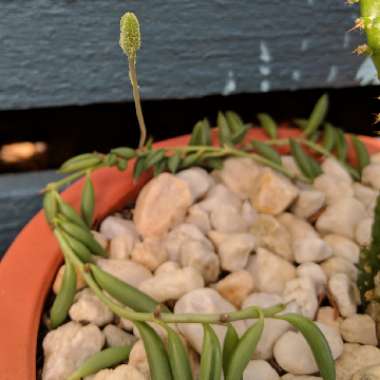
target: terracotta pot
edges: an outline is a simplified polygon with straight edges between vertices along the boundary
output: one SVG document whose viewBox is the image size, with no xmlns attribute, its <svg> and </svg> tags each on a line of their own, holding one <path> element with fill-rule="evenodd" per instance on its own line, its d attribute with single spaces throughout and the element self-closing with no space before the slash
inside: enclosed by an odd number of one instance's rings
<svg viewBox="0 0 380 380">
<path fill-rule="evenodd" d="M 26 226 L 20 233 L 9 249 L 0 265 L 0 380 L 31 380 L 36 378 L 36 350 L 37 336 L 46 295 L 49 291 L 55 274 L 62 260 L 57 243 L 47 225 L 44 218 L 43 212 L 39 212 Z M 121 173 L 115 169 L 102 169 L 93 174 L 93 179 L 97 195 L 96 204 L 96 219 L 100 220 L 108 214 L 120 208 L 128 202 L 134 200 L 140 188 L 150 177 L 146 172 L 137 184 L 132 181 L 132 164 L 125 173 Z M 78 208 L 83 181 L 79 181 L 67 189 L 63 194 L 65 200 Z M 189 139 L 189 135 L 168 140 L 155 144 L 156 147 L 170 147 L 185 145 Z M 380 142 L 372 138 L 362 137 L 371 153 L 380 151 Z M 261 130 L 252 129 L 246 139 L 257 139 L 264 140 L 265 136 Z M 300 132 L 282 127 L 279 133 L 279 137 L 295 136 Z M 350 152 L 352 157 L 352 148 Z"/>
</svg>

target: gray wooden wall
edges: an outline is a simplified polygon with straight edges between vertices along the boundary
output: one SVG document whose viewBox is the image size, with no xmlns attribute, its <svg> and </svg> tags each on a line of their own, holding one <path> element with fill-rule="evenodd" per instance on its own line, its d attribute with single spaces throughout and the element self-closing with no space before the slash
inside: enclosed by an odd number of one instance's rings
<svg viewBox="0 0 380 380">
<path fill-rule="evenodd" d="M 334 87 L 351 86 L 371 81 L 371 68 L 368 61 L 363 65 L 364 60 L 350 53 L 363 38 L 358 32 L 346 33 L 357 16 L 357 7 L 345 5 L 345 0 L 181 0 L 145 1 L 97 0 L 0 0 L 0 109 L 11 109 L 122 101 L 130 99 L 126 58 L 122 54 L 118 46 L 119 18 L 127 10 L 134 10 L 141 20 L 143 44 L 138 60 L 141 89 L 144 99 L 196 97 L 212 94 L 223 94 L 320 87 Z"/>
<path fill-rule="evenodd" d="M 142 22 L 143 46 L 138 58 L 138 69 L 143 99 L 159 99 L 197 97 L 213 94 L 251 93 L 287 89 L 354 86 L 375 83 L 373 69 L 370 60 L 355 56 L 350 52 L 364 39 L 358 32 L 346 33 L 357 16 L 357 8 L 346 5 L 344 0 L 183 0 L 177 1 L 127 0 L 0 0 L 0 110 L 5 110 L 124 101 L 131 99 L 126 60 L 118 46 L 119 18 L 127 10 L 134 10 Z M 40 206 L 39 189 L 55 175 L 49 172 L 38 174 L 0 176 L 0 252 L 7 246 L 20 228 Z"/>
</svg>

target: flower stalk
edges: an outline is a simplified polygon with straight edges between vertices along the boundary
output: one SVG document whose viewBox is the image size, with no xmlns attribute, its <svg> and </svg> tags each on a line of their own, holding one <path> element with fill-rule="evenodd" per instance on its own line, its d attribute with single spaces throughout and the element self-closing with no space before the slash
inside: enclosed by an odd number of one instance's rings
<svg viewBox="0 0 380 380">
<path fill-rule="evenodd" d="M 141 104 L 140 92 L 138 82 L 136 69 L 137 53 L 141 46 L 141 38 L 139 21 L 133 12 L 127 12 L 122 17 L 120 23 L 120 46 L 124 53 L 127 55 L 129 64 L 129 76 L 132 87 L 136 113 L 140 129 L 140 133 L 139 148 L 143 147 L 146 140 L 147 133 L 143 114 Z"/>
</svg>

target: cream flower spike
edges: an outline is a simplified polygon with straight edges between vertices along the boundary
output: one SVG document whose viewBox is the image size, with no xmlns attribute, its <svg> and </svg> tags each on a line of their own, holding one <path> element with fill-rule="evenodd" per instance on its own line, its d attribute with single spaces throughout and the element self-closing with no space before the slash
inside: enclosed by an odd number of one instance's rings
<svg viewBox="0 0 380 380">
<path fill-rule="evenodd" d="M 121 48 L 126 55 L 131 59 L 135 59 L 137 50 L 139 50 L 141 46 L 141 40 L 140 27 L 139 22 L 135 14 L 131 12 L 127 12 L 121 17 L 120 24 L 120 39 L 119 43 Z"/>
</svg>

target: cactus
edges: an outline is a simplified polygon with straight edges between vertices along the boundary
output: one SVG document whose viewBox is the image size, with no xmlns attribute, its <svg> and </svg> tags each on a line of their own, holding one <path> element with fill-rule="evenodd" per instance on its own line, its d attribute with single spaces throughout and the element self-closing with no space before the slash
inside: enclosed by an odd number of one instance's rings
<svg viewBox="0 0 380 380">
<path fill-rule="evenodd" d="M 372 240 L 370 246 L 365 248 L 361 252 L 360 257 L 359 268 L 358 285 L 361 295 L 362 305 L 365 306 L 371 303 L 380 301 L 380 195 L 378 196 L 374 215 L 374 222 L 372 226 Z"/>
<path fill-rule="evenodd" d="M 379 78 L 380 78 L 380 0 L 349 0 L 348 2 L 351 4 L 355 3 L 359 3 L 360 7 L 360 18 L 356 19 L 355 25 L 353 29 L 364 29 L 367 36 L 367 44 L 360 45 L 355 51 L 359 54 L 369 54 L 374 62 Z"/>
</svg>

